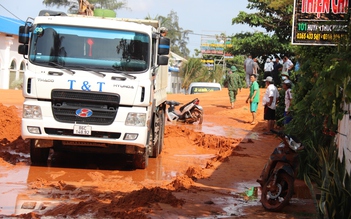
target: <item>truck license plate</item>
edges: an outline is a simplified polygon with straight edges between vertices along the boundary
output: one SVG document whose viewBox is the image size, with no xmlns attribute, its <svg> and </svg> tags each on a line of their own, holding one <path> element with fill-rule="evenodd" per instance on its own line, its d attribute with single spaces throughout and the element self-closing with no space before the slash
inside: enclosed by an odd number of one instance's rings
<svg viewBox="0 0 351 219">
<path fill-rule="evenodd" d="M 74 125 L 73 129 L 73 133 L 79 135 L 91 135 L 91 126 L 85 125 Z"/>
</svg>

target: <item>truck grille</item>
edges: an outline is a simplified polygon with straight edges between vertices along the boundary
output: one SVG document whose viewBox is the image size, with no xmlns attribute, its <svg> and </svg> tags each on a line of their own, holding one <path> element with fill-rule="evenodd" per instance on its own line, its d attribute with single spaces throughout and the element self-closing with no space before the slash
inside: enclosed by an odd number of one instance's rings
<svg viewBox="0 0 351 219">
<path fill-rule="evenodd" d="M 68 123 L 88 124 L 103 125 L 108 125 L 112 124 L 117 114 L 120 98 L 119 94 L 88 91 L 63 90 L 59 89 L 54 89 L 51 93 L 52 107 L 53 115 L 56 121 Z M 83 108 L 88 109 L 92 111 L 92 115 L 89 117 L 80 117 L 76 115 L 76 111 Z"/>
</svg>

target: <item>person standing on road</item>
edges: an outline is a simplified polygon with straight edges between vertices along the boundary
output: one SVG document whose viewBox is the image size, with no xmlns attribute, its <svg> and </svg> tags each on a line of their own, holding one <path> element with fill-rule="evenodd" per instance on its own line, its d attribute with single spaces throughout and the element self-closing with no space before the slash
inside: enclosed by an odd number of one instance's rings
<svg viewBox="0 0 351 219">
<path fill-rule="evenodd" d="M 281 63 L 280 62 L 280 58 L 278 57 L 276 57 L 275 62 L 273 64 L 273 69 L 271 73 L 273 75 L 271 75 L 274 81 L 275 86 L 280 86 L 280 81 L 281 83 L 280 76 L 280 71 L 281 71 L 283 67 Z"/>
<path fill-rule="evenodd" d="M 250 75 L 253 74 L 253 70 L 254 64 L 252 58 L 252 56 L 251 55 L 247 55 L 249 56 L 245 59 L 244 64 L 244 69 L 246 73 L 245 79 L 247 88 L 251 87 L 250 86 Z"/>
<path fill-rule="evenodd" d="M 231 70 L 228 72 L 226 80 L 228 88 L 228 93 L 231 105 L 231 109 L 235 108 L 234 107 L 234 102 L 236 101 L 236 97 L 238 93 L 238 89 L 239 90 L 241 91 L 242 85 L 240 77 L 238 73 L 237 74 L 237 69 L 235 66 L 231 66 Z"/>
<path fill-rule="evenodd" d="M 257 58 L 254 58 L 253 61 L 253 74 L 256 74 L 257 78 L 259 74 L 259 70 L 261 70 L 258 64 L 258 62 Z"/>
<path fill-rule="evenodd" d="M 283 66 L 282 73 L 286 73 L 290 74 L 294 67 L 294 65 L 290 59 L 286 56 L 284 56 L 283 61 Z"/>
<path fill-rule="evenodd" d="M 274 129 L 275 120 L 275 116 L 276 104 L 279 97 L 279 93 L 278 90 L 274 84 L 273 77 L 269 76 L 264 80 L 266 84 L 266 88 L 267 88 L 262 101 L 264 108 L 264 120 L 268 120 L 268 132 L 263 133 L 266 134 L 271 134 L 273 133 L 269 131 L 273 129 Z"/>
<path fill-rule="evenodd" d="M 250 111 L 252 114 L 252 120 L 251 125 L 253 125 L 257 124 L 256 114 L 258 107 L 260 93 L 259 88 L 259 86 L 256 79 L 257 77 L 257 75 L 253 74 L 251 74 L 250 78 L 251 84 L 250 89 L 250 93 L 246 101 L 247 104 L 250 100 Z"/>
<path fill-rule="evenodd" d="M 272 63 L 270 58 L 267 58 L 267 59 L 264 66 L 264 78 L 267 78 L 268 76 L 272 76 L 273 67 L 273 63 Z"/>
<path fill-rule="evenodd" d="M 284 120 L 284 125 L 288 124 L 291 120 L 292 118 L 290 112 L 291 102 L 293 98 L 291 91 L 291 81 L 287 79 L 283 81 L 283 88 L 285 91 L 285 103 Z"/>
</svg>

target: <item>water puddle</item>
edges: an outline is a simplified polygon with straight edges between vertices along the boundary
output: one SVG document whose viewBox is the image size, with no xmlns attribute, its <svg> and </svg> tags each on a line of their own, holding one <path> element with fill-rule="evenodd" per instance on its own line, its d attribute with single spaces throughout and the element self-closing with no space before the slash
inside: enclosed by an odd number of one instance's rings
<svg viewBox="0 0 351 219">
<path fill-rule="evenodd" d="M 0 172 L 2 173 L 0 179 L 0 215 L 10 215 L 15 213 L 14 208 L 16 205 L 17 196 L 22 192 L 27 191 L 27 178 L 29 170 L 29 167 L 27 166 L 10 167 L 0 166 Z"/>
<path fill-rule="evenodd" d="M 239 138 L 244 139 L 244 138 L 248 139 L 252 139 L 256 140 L 260 137 L 258 133 L 256 132 L 252 132 L 251 130 L 247 130 L 230 126 L 219 126 L 212 123 L 209 123 L 205 122 L 201 125 L 188 125 L 184 124 L 185 127 L 192 130 L 199 132 L 202 132 L 206 134 L 209 134 L 221 136 L 233 138 Z"/>
<path fill-rule="evenodd" d="M 62 203 L 61 201 L 45 200 L 47 198 L 38 196 L 32 197 L 27 197 L 29 196 L 23 194 L 19 194 L 17 197 L 15 212 L 15 215 L 26 214 L 34 211 L 38 213 L 39 214 L 41 214 L 48 210 L 55 208 L 57 206 Z M 72 203 L 74 202 L 69 202 Z"/>
</svg>

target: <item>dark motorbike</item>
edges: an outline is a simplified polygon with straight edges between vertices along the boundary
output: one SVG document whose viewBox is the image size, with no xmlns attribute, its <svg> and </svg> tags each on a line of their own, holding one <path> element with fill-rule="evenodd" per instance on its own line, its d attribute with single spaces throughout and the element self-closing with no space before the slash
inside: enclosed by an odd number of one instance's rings
<svg viewBox="0 0 351 219">
<path fill-rule="evenodd" d="M 198 122 L 198 124 L 202 124 L 203 120 L 203 109 L 199 104 L 199 100 L 200 99 L 196 98 L 195 99 L 184 105 L 179 108 L 179 111 L 175 109 L 175 107 L 180 105 L 181 103 L 172 100 L 170 101 L 166 101 L 166 104 L 169 105 L 167 112 L 167 119 L 170 121 L 176 121 L 191 124 Z"/>
<path fill-rule="evenodd" d="M 303 149 L 303 146 L 294 138 L 282 132 L 278 132 L 271 130 L 273 133 L 277 134 L 278 137 L 282 139 L 282 142 L 275 148 L 263 170 L 260 179 L 256 180 L 261 184 L 261 202 L 263 206 L 266 210 L 273 211 L 279 211 L 283 209 L 289 202 L 293 195 L 294 189 L 294 181 L 296 176 L 296 172 L 298 165 L 298 154 L 297 152 Z"/>
</svg>

